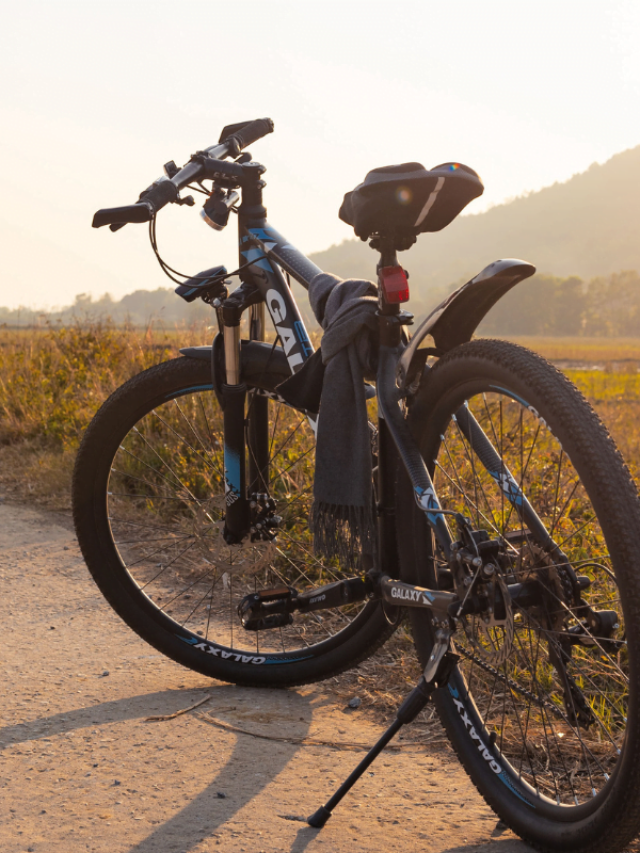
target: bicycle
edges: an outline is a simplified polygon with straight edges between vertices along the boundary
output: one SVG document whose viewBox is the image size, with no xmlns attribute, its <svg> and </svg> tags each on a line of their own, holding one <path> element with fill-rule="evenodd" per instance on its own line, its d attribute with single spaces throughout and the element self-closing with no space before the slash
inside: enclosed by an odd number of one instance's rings
<svg viewBox="0 0 640 853">
<path fill-rule="evenodd" d="M 134 205 L 97 211 L 93 226 L 149 222 L 152 247 L 183 299 L 203 299 L 215 311 L 220 330 L 211 346 L 185 348 L 177 358 L 152 367 L 124 384 L 100 408 L 82 440 L 74 473 L 73 506 L 78 539 L 89 570 L 111 606 L 140 636 L 174 660 L 206 675 L 245 685 L 294 685 L 329 677 L 366 659 L 390 637 L 407 610 L 424 676 L 401 708 L 393 725 L 336 795 L 308 821 L 318 827 L 392 735 L 432 700 L 463 766 L 488 804 L 520 836 L 541 850 L 619 851 L 640 827 L 640 739 L 637 729 L 640 581 L 636 540 L 640 519 L 637 491 L 615 446 L 592 409 L 566 377 L 536 354 L 506 341 L 470 339 L 482 318 L 499 298 L 536 270 L 524 261 L 498 260 L 452 294 L 408 337 L 412 316 L 400 307 L 409 297 L 407 277 L 397 258 L 422 232 L 442 229 L 483 189 L 476 172 L 453 162 L 429 171 L 415 163 L 375 171 L 345 199 L 342 215 L 378 253 L 377 370 L 377 424 L 372 442 L 378 542 L 374 555 L 364 554 L 355 568 L 315 556 L 308 527 L 318 406 L 293 408 L 278 386 L 306 366 L 314 351 L 289 285 L 290 276 L 306 288 L 321 271 L 268 224 L 263 203 L 264 168 L 242 150 L 274 129 L 269 119 L 226 126 L 218 144 L 196 153 L 181 170 L 172 161 Z M 217 266 L 183 282 L 158 254 L 155 216 L 167 203 L 194 204 L 179 194 L 186 186 L 206 194 L 203 216 L 217 230 L 237 215 L 241 264 L 232 274 Z M 276 331 L 275 341 L 266 342 L 265 306 Z M 230 275 L 239 275 L 242 285 L 229 295 Z M 241 339 L 242 318 L 248 319 L 248 337 Z"/>
</svg>

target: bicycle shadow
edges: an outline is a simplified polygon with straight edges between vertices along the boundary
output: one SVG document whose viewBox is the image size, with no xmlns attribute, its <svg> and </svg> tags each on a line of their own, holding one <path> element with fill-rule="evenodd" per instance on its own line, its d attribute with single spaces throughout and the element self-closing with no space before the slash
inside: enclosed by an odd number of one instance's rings
<svg viewBox="0 0 640 853">
<path fill-rule="evenodd" d="M 499 839 L 495 838 L 489 838 L 485 841 L 481 842 L 476 842 L 459 846 L 448 848 L 442 853 L 535 853 L 534 849 L 520 839 L 509 834 L 508 838 Z"/>
<path fill-rule="evenodd" d="M 199 689 L 171 689 L 100 703 L 96 705 L 56 714 L 28 722 L 0 728 L 0 750 L 9 745 L 21 742 L 25 743 L 58 734 L 62 734 L 93 725 L 102 725 L 147 717 L 153 714 L 167 715 L 177 712 L 205 695 L 211 689 L 207 687 Z"/>
<path fill-rule="evenodd" d="M 510 835 L 504 839 L 489 838 L 485 841 L 466 844 L 442 849 L 442 853 L 535 853 L 534 849 L 520 840 Z M 306 826 L 299 830 L 293 843 L 289 849 L 289 853 L 303 853 L 321 830 Z M 416 843 L 424 846 L 424 850 L 428 849 L 428 842 L 420 841 L 416 837 Z"/>
<path fill-rule="evenodd" d="M 129 853 L 156 853 L 174 848 L 177 844 L 181 850 L 188 850 L 205 840 L 262 792 L 287 765 L 300 747 L 296 744 L 278 742 L 276 747 L 267 740 L 258 740 L 239 733 L 223 768 L 213 772 L 204 789 L 174 815 L 156 828 L 139 843 L 130 848 Z M 274 690 L 251 688 L 244 697 L 242 689 L 228 684 L 204 688 L 165 690 L 107 702 L 0 729 L 0 750 L 5 746 L 46 738 L 84 728 L 142 719 L 152 715 L 169 715 L 190 706 L 209 693 L 215 697 L 201 709 L 213 711 L 217 719 L 227 721 L 229 706 L 253 708 L 265 694 L 274 695 Z M 312 716 L 311 698 L 292 691 L 278 691 L 278 705 L 287 707 L 286 733 L 297 738 L 308 734 Z M 226 792 L 224 798 L 219 797 L 219 792 Z M 262 772 L 256 777 L 256 767 Z"/>
</svg>

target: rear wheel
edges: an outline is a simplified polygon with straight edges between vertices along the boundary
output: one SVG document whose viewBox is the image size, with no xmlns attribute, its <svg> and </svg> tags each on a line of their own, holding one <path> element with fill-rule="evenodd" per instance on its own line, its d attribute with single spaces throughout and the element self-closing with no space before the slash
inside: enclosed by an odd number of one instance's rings
<svg viewBox="0 0 640 853">
<path fill-rule="evenodd" d="M 476 528 L 503 542 L 499 583 L 506 589 L 522 583 L 532 593 L 528 600 L 504 597 L 500 621 L 494 612 L 461 618 L 454 640 L 461 662 L 447 689 L 437 691 L 437 707 L 452 744 L 476 786 L 498 815 L 525 839 L 542 850 L 619 851 L 640 826 L 640 739 L 638 733 L 638 693 L 640 582 L 640 509 L 636 489 L 613 443 L 589 405 L 565 377 L 533 353 L 504 341 L 476 341 L 456 348 L 427 372 L 408 416 L 444 508 L 465 514 Z M 401 473 L 398 511 L 402 574 L 407 581 L 431 586 L 450 586 L 452 575 Z M 570 574 L 523 521 L 507 494 L 515 481 L 582 581 L 582 608 L 574 603 Z M 461 427 L 467 412 L 474 416 L 503 462 L 491 475 Z M 430 620 L 420 611 L 412 612 L 412 627 L 420 658 L 425 664 L 432 645 Z"/>
<path fill-rule="evenodd" d="M 315 441 L 307 417 L 271 399 L 268 404 L 269 493 L 282 519 L 275 542 L 245 542 L 229 547 L 223 538 L 224 498 L 222 413 L 212 389 L 209 363 L 183 358 L 155 366 L 124 384 L 100 409 L 87 431 L 78 455 L 74 477 L 74 516 L 80 546 L 91 573 L 110 604 L 139 635 L 174 660 L 216 678 L 245 684 L 284 685 L 318 680 L 348 668 L 371 654 L 393 632 L 378 603 L 354 603 L 314 613 L 295 613 L 293 624 L 268 630 L 248 631 L 241 626 L 237 608 L 243 597 L 260 589 L 292 585 L 300 592 L 353 575 L 353 571 L 315 557 L 308 522 L 312 495 Z M 251 432 L 254 413 L 252 402 L 259 389 L 249 388 L 246 431 Z"/>
</svg>

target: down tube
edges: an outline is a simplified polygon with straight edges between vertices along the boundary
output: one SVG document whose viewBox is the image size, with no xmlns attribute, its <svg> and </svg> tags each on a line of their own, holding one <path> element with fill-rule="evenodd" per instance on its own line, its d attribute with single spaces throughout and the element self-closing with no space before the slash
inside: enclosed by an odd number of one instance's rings
<svg viewBox="0 0 640 853">
<path fill-rule="evenodd" d="M 240 227 L 240 254 L 242 263 L 252 262 L 247 271 L 252 281 L 261 291 L 276 331 L 279 336 L 290 368 L 293 373 L 297 372 L 314 351 L 294 297 L 278 265 L 269 260 L 264 249 L 255 245 L 256 238 L 261 240 L 270 232 L 266 222 L 262 221 L 259 228 L 250 223 L 247 228 Z"/>
</svg>

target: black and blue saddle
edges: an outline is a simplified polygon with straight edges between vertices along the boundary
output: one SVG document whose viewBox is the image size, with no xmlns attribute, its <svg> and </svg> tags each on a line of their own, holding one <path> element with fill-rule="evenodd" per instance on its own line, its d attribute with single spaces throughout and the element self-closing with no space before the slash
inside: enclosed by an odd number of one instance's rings
<svg viewBox="0 0 640 853">
<path fill-rule="evenodd" d="M 483 193 L 484 187 L 477 173 L 467 166 L 457 163 L 444 163 L 428 171 L 419 163 L 406 163 L 374 169 L 367 174 L 364 181 L 345 196 L 339 212 L 340 219 L 353 227 L 357 236 L 364 240 L 373 235 L 389 235 L 414 236 L 420 233 L 439 231 L 448 225 L 464 208 L 469 202 Z"/>
</svg>

